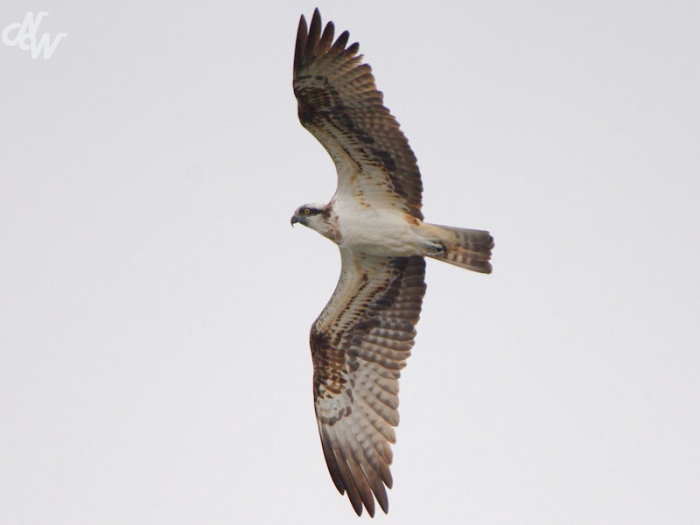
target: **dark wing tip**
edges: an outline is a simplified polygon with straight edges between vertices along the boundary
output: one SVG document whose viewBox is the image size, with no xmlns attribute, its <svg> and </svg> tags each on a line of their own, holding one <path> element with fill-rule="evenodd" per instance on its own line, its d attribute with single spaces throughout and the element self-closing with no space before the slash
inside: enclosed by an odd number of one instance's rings
<svg viewBox="0 0 700 525">
<path fill-rule="evenodd" d="M 317 7 L 312 17 L 310 27 L 309 25 L 308 37 L 306 42 L 306 46 L 304 50 L 304 58 L 308 59 L 316 54 L 316 50 L 318 45 L 322 24 L 320 13 Z"/>
<path fill-rule="evenodd" d="M 318 7 L 316 7 L 312 16 L 312 28 L 315 24 L 320 29 L 322 23 L 321 18 L 320 11 Z"/>
<path fill-rule="evenodd" d="M 334 22 L 328 21 L 324 29 L 319 9 L 315 8 L 310 25 L 307 26 L 306 18 L 302 15 L 299 22 L 296 40 L 294 63 L 294 72 L 296 73 L 315 58 L 329 52 L 333 55 L 337 55 L 346 50 L 347 43 L 349 39 L 349 32 L 344 30 L 334 42 L 333 40 L 335 31 Z M 348 48 L 349 57 L 357 54 L 359 47 L 359 43 L 355 43 Z"/>
<path fill-rule="evenodd" d="M 333 45 L 332 49 L 336 53 L 342 52 L 345 48 L 349 39 L 349 31 L 345 30 L 341 34 Z M 358 46 L 359 49 L 359 43 Z"/>
<path fill-rule="evenodd" d="M 312 16 L 310 26 L 308 26 L 304 15 L 301 15 L 298 28 L 296 41 L 294 61 L 294 72 L 297 72 L 316 55 L 320 41 L 322 23 L 320 13 L 317 7 Z M 329 23 L 330 27 L 330 35 L 332 39 L 333 30 L 332 23 Z M 323 36 L 325 38 L 328 31 L 326 31 Z"/>
<path fill-rule="evenodd" d="M 308 36 L 308 32 L 306 20 L 304 16 L 305 15 L 301 15 L 298 27 L 297 35 L 296 40 L 294 60 L 294 71 L 297 71 L 301 66 L 303 62 L 304 50 L 305 49 Z"/>
</svg>

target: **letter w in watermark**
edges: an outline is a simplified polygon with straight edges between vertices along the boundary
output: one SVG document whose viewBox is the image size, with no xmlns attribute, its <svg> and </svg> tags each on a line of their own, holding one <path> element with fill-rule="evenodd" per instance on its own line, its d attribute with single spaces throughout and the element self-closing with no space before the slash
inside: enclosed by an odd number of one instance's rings
<svg viewBox="0 0 700 525">
<path fill-rule="evenodd" d="M 50 42 L 50 36 L 47 32 L 42 35 L 37 46 L 37 40 L 36 35 L 40 24 L 43 17 L 49 14 L 48 12 L 39 12 L 35 20 L 32 12 L 28 12 L 25 16 L 24 21 L 10 24 L 3 29 L 2 36 L 2 40 L 6 45 L 11 46 L 19 45 L 20 49 L 25 50 L 31 50 L 32 59 L 37 59 L 43 48 L 44 59 L 49 59 L 52 55 L 61 39 L 68 34 L 62 33 L 57 34 L 53 42 Z M 16 29 L 18 30 L 14 39 L 9 38 L 10 32 Z M 26 43 L 29 39 L 29 44 Z"/>
</svg>

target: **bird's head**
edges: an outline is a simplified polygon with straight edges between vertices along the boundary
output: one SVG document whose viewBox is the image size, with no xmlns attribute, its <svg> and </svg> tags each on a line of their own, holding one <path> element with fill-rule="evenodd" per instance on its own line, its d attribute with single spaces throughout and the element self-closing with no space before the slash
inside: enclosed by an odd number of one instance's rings
<svg viewBox="0 0 700 525">
<path fill-rule="evenodd" d="M 299 223 L 316 231 L 327 237 L 329 236 L 330 220 L 330 211 L 328 205 L 320 204 L 306 204 L 297 209 L 291 219 L 292 226 L 297 223 Z"/>
</svg>

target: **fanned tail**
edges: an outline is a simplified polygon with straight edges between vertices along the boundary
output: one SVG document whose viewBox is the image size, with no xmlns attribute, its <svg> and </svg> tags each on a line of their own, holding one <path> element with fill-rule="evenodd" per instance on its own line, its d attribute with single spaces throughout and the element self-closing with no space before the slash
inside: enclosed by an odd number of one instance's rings
<svg viewBox="0 0 700 525">
<path fill-rule="evenodd" d="M 491 257 L 491 251 L 494 246 L 494 241 L 489 232 L 485 231 L 434 225 L 428 225 L 436 230 L 446 249 L 441 253 L 434 255 L 430 255 L 431 258 L 449 263 L 463 268 L 482 273 L 491 273 L 492 267 L 489 261 Z"/>
</svg>

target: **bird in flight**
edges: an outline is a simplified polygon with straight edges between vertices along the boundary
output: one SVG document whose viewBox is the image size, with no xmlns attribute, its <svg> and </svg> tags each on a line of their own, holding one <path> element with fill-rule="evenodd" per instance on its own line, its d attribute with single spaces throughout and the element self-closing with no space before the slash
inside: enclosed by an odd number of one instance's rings
<svg viewBox="0 0 700 525">
<path fill-rule="evenodd" d="M 391 488 L 392 445 L 398 420 L 398 379 L 412 348 L 425 290 L 425 256 L 481 273 L 491 273 L 490 257 L 494 242 L 488 231 L 439 226 L 423 222 L 421 210 L 422 184 L 416 158 L 398 124 L 383 103 L 383 94 L 377 90 L 370 65 L 362 63 L 358 42 L 348 46 L 349 33 L 345 31 L 334 41 L 334 24 L 330 21 L 323 29 L 319 9 L 315 10 L 309 27 L 303 15 L 298 25 L 293 72 L 293 84 L 301 124 L 318 139 L 333 159 L 338 176 L 337 191 L 328 204 L 309 204 L 298 207 L 290 221 L 309 227 L 339 245 L 342 265 L 340 279 L 330 300 L 311 328 L 310 342 L 313 365 L 313 395 L 322 448 L 331 477 L 340 494 L 347 494 L 356 513 L 360 516 L 364 508 L 374 517 L 376 499 L 383 512 L 388 512 L 387 488 Z"/>
</svg>

